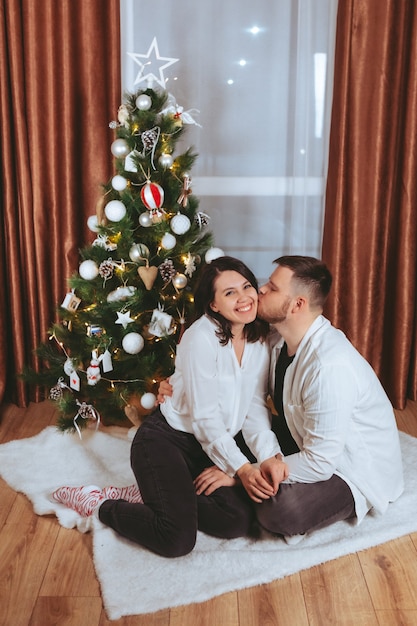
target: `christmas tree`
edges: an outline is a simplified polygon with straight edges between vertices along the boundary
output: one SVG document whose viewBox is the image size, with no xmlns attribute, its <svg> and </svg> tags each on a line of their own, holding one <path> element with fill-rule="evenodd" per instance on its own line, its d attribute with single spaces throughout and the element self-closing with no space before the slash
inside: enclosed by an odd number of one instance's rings
<svg viewBox="0 0 417 626">
<path fill-rule="evenodd" d="M 46 387 L 50 397 L 59 409 L 58 427 L 62 430 L 82 430 L 90 420 L 111 425 L 129 419 L 135 423 L 153 408 L 159 381 L 173 372 L 176 346 L 186 325 L 193 320 L 193 290 L 202 265 L 222 252 L 212 246 L 212 237 L 207 228 L 209 217 L 199 209 L 198 199 L 192 192 L 190 172 L 197 155 L 190 148 L 178 155 L 174 150 L 188 123 L 196 123 L 190 112 L 185 112 L 165 89 L 153 89 L 156 75 L 148 74 L 148 88 L 126 94 L 117 114 L 117 120 L 110 123 L 116 135 L 111 147 L 116 173 L 104 187 L 95 215 L 87 221 L 96 238 L 81 251 L 79 268 L 69 280 L 69 290 L 58 310 L 59 320 L 49 331 L 50 338 L 36 350 L 47 366 L 41 373 L 25 372 L 26 379 Z"/>
</svg>

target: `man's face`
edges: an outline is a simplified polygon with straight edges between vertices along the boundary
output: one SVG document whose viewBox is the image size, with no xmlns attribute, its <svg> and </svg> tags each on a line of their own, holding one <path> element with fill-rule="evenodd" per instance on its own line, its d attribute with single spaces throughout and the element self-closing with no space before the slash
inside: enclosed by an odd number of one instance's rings
<svg viewBox="0 0 417 626">
<path fill-rule="evenodd" d="M 279 324 L 285 322 L 288 317 L 288 313 L 293 297 L 293 293 L 291 279 L 293 275 L 293 271 L 287 267 L 278 266 L 270 277 L 269 281 L 261 287 L 259 293 L 258 312 L 258 316 L 264 320 L 272 324 Z"/>
</svg>

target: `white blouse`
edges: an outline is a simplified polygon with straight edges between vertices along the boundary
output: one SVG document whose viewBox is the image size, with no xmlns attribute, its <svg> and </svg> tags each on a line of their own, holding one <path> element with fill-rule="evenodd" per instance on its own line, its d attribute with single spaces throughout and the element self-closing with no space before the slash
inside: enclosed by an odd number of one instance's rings
<svg viewBox="0 0 417 626">
<path fill-rule="evenodd" d="M 246 343 L 240 365 L 237 359 L 231 342 L 222 347 L 216 334 L 217 326 L 208 316 L 202 316 L 186 330 L 177 349 L 175 371 L 170 380 L 173 387 L 173 396 L 166 398 L 160 409 L 170 426 L 180 431 L 193 433 L 213 463 L 232 477 L 248 460 L 234 441 L 234 436 L 241 430 L 247 445 L 259 463 L 275 455 L 280 449 L 275 435 L 271 430 L 270 414 L 266 404 L 269 363 L 269 349 L 265 342 Z"/>
</svg>

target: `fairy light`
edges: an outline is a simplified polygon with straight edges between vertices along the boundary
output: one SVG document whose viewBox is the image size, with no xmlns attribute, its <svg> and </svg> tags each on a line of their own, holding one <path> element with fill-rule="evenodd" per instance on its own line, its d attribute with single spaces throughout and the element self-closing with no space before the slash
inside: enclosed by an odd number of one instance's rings
<svg viewBox="0 0 417 626">
<path fill-rule="evenodd" d="M 121 238 L 123 233 L 119 232 L 112 235 L 108 238 L 111 243 L 117 244 Z"/>
</svg>

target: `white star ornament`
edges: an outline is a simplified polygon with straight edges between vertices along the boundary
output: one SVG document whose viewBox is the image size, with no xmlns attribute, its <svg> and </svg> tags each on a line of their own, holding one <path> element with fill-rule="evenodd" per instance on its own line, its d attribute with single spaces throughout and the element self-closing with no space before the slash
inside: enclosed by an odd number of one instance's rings
<svg viewBox="0 0 417 626">
<path fill-rule="evenodd" d="M 134 322 L 134 321 L 135 320 L 130 317 L 130 311 L 128 311 L 124 313 L 120 312 L 117 312 L 118 319 L 117 319 L 115 323 L 117 324 L 121 324 L 125 330 L 129 323 Z"/>
</svg>

